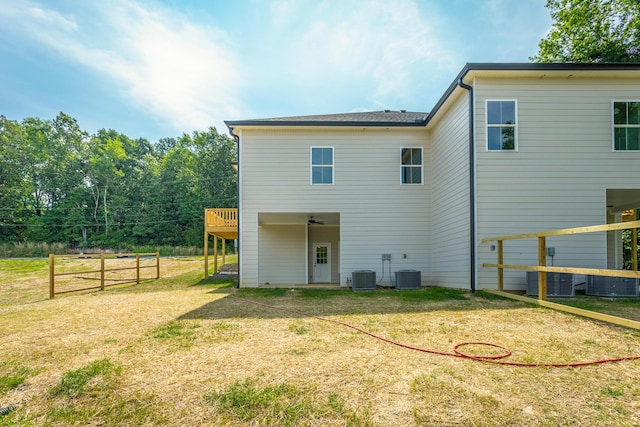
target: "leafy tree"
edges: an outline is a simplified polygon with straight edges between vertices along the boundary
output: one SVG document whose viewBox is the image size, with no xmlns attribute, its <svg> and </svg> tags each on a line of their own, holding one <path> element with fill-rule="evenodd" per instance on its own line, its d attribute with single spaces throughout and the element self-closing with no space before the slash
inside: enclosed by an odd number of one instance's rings
<svg viewBox="0 0 640 427">
<path fill-rule="evenodd" d="M 90 136 L 81 129 L 74 118 L 61 112 L 54 120 L 26 118 L 20 123 L 0 115 L 0 240 L 4 242 L 25 240 L 67 243 L 71 245 L 97 245 L 121 248 L 137 244 L 202 245 L 202 225 L 204 209 L 210 207 L 234 207 L 236 202 L 236 176 L 228 163 L 235 160 L 235 144 L 231 138 L 218 134 L 215 128 L 176 138 L 163 138 L 155 145 L 144 139 L 132 139 L 114 130 L 102 129 Z"/>
<path fill-rule="evenodd" d="M 19 231 L 16 226 L 24 222 L 24 208 L 23 203 L 25 196 L 25 192 L 22 157 L 20 149 L 24 143 L 24 132 L 22 126 L 17 122 L 9 120 L 4 116 L 0 116 L 0 241 L 14 241 L 18 239 Z"/>
<path fill-rule="evenodd" d="M 547 0 L 546 8 L 550 9 L 554 24 L 549 33 L 540 41 L 538 54 L 530 59 L 537 62 L 640 62 L 640 0 Z"/>
</svg>

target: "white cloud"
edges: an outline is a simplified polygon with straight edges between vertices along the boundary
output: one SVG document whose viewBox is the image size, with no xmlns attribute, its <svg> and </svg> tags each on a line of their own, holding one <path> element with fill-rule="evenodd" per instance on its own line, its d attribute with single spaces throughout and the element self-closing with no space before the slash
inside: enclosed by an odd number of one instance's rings
<svg viewBox="0 0 640 427">
<path fill-rule="evenodd" d="M 313 10 L 307 12 L 310 21 L 305 32 L 291 46 L 290 56 L 297 59 L 293 66 L 294 77 L 312 85 L 316 80 L 338 75 L 341 80 L 352 80 L 369 82 L 372 87 L 371 102 L 380 105 L 386 105 L 389 99 L 398 100 L 408 99 L 413 96 L 415 82 L 428 77 L 425 72 L 444 71 L 452 73 L 460 67 L 461 62 L 437 32 L 438 19 L 436 15 L 423 18 L 416 3 L 410 0 L 395 0 L 350 3 L 331 1 L 320 2 Z"/>
<path fill-rule="evenodd" d="M 235 95 L 240 79 L 238 67 L 229 47 L 230 43 L 224 33 L 214 28 L 194 24 L 174 11 L 158 6 L 152 9 L 127 0 L 110 1 L 108 7 L 98 3 L 92 11 L 93 16 L 83 16 L 81 20 L 76 16 L 59 12 L 36 3 L 18 0 L 0 13 L 18 20 L 23 32 L 71 59 L 114 81 L 133 103 L 157 117 L 158 121 L 171 123 L 176 130 L 185 131 L 204 129 L 213 124 L 221 131 L 222 122 L 216 123 L 216 119 L 237 116 L 240 107 Z"/>
</svg>

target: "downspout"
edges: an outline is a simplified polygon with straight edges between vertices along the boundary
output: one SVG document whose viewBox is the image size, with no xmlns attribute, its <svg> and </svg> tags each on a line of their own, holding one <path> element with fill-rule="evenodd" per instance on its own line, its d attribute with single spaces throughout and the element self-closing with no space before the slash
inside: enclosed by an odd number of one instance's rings
<svg viewBox="0 0 640 427">
<path fill-rule="evenodd" d="M 462 75 L 458 81 L 458 86 L 469 91 L 469 146 L 468 150 L 469 154 L 469 158 L 470 212 L 470 292 L 475 294 L 477 277 L 476 270 L 476 207 L 475 184 L 475 154 L 474 121 L 474 104 L 473 87 L 464 83 Z"/>
</svg>

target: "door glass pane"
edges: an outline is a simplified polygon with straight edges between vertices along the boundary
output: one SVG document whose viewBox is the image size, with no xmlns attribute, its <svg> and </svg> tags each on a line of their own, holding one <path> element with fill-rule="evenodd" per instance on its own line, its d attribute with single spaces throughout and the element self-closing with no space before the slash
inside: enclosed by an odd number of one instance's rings
<svg viewBox="0 0 640 427">
<path fill-rule="evenodd" d="M 328 262 L 328 248 L 325 246 L 321 246 L 316 248 L 316 264 L 327 264 Z"/>
</svg>

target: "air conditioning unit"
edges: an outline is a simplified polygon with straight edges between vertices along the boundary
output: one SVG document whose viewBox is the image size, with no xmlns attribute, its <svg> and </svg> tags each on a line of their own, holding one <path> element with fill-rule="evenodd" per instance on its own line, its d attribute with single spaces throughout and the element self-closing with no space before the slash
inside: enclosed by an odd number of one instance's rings
<svg viewBox="0 0 640 427">
<path fill-rule="evenodd" d="M 414 270 L 400 270 L 395 273 L 395 285 L 396 289 L 404 290 L 417 289 L 421 288 L 421 272 Z"/>
<path fill-rule="evenodd" d="M 638 279 L 616 277 L 598 276 L 588 276 L 586 284 L 585 293 L 586 295 L 610 297 L 637 297 L 639 294 L 638 283 Z"/>
<path fill-rule="evenodd" d="M 354 291 L 365 290 L 376 290 L 376 275 L 375 271 L 369 270 L 360 270 L 352 272 L 352 288 Z"/>
<path fill-rule="evenodd" d="M 547 284 L 547 297 L 574 297 L 575 293 L 573 279 L 573 275 L 569 273 L 556 273 L 546 272 Z M 527 286 L 526 293 L 531 296 L 539 296 L 538 287 L 538 272 L 526 272 Z"/>
</svg>

